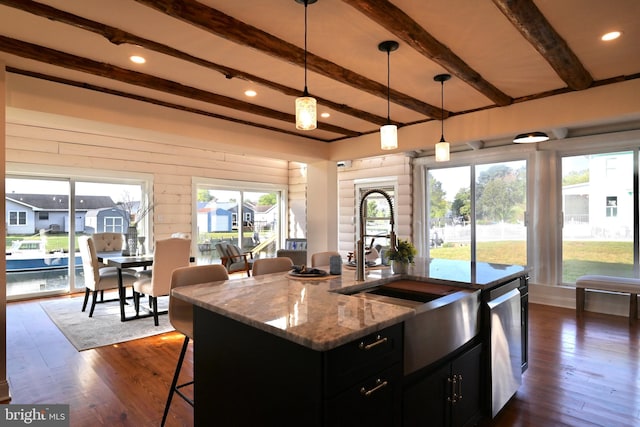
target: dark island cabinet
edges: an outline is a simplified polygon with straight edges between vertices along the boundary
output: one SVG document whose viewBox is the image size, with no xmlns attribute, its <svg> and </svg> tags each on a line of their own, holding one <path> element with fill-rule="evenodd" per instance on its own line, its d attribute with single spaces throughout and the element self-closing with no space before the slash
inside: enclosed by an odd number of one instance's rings
<svg viewBox="0 0 640 427">
<path fill-rule="evenodd" d="M 254 327 L 196 306 L 194 310 L 194 426 L 220 425 L 237 427 L 246 426 L 401 426 L 403 325 L 398 324 L 327 351 L 316 351 L 259 328 Z"/>
<path fill-rule="evenodd" d="M 481 392 L 482 370 L 482 344 L 477 344 L 431 368 L 427 368 L 426 372 L 418 372 L 408 379 L 404 389 L 403 406 L 404 426 L 457 427 L 473 425 L 481 418 L 482 412 Z"/>
</svg>

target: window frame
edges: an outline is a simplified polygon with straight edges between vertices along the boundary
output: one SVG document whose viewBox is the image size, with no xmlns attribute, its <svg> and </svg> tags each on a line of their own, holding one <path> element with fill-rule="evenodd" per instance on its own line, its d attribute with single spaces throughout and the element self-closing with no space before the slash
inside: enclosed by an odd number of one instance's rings
<svg viewBox="0 0 640 427">
<path fill-rule="evenodd" d="M 276 247 L 280 248 L 286 237 L 286 233 L 289 228 L 288 206 L 288 189 L 287 185 L 260 182 L 248 181 L 227 180 L 194 176 L 192 179 L 192 196 L 191 207 L 197 206 L 198 189 L 205 187 L 212 189 L 217 189 L 226 191 L 249 192 L 279 192 L 281 195 L 279 210 L 278 214 L 280 218 L 279 224 L 279 229 L 276 233 L 277 236 Z M 198 244 L 198 226 L 197 209 L 193 208 L 192 211 L 192 244 Z M 244 213 L 242 210 L 243 200 L 239 200 L 238 204 L 240 212 L 235 213 L 231 213 L 236 223 L 238 218 L 244 218 Z M 243 227 L 237 227 L 240 234 Z"/>
</svg>

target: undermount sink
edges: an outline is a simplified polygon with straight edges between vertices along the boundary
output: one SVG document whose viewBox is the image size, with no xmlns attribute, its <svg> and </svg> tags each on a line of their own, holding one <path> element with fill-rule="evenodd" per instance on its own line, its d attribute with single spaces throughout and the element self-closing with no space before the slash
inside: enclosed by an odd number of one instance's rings
<svg viewBox="0 0 640 427">
<path fill-rule="evenodd" d="M 446 356 L 474 338 L 479 333 L 480 321 L 480 290 L 471 289 L 413 280 L 399 280 L 359 291 L 352 296 L 415 309 L 416 315 L 405 321 L 404 334 L 404 374 L 408 375 Z"/>
</svg>

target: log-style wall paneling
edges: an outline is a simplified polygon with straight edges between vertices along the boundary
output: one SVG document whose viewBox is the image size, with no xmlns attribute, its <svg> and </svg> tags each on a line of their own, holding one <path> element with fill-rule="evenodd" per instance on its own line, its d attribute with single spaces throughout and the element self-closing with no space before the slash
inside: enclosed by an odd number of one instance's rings
<svg viewBox="0 0 640 427">
<path fill-rule="evenodd" d="M 390 177 L 397 180 L 397 188 L 396 201 L 394 207 L 396 216 L 395 227 L 398 237 L 404 239 L 411 239 L 413 215 L 412 208 L 412 177 L 410 159 L 403 154 L 396 154 L 358 160 L 354 160 L 350 167 L 338 171 L 339 213 L 339 232 L 338 250 L 344 254 L 353 251 L 357 240 L 356 231 L 359 205 L 356 205 L 355 194 L 356 180 L 367 179 L 375 179 L 381 177 Z"/>
<path fill-rule="evenodd" d="M 69 168 L 69 174 L 73 175 L 73 168 L 95 170 L 96 176 L 100 176 L 102 170 L 112 175 L 119 172 L 125 177 L 133 173 L 144 173 L 153 176 L 153 239 L 167 238 L 178 232 L 191 234 L 193 199 L 191 181 L 193 176 L 208 178 L 287 185 L 289 180 L 289 162 L 283 160 L 256 158 L 248 156 L 223 153 L 205 149 L 180 146 L 178 140 L 176 146 L 153 141 L 143 141 L 78 132 L 51 130 L 46 135 L 34 127 L 9 122 L 7 126 L 6 149 L 6 162 L 28 164 L 35 170 L 41 165 Z M 292 194 L 297 199 L 305 199 L 304 191 Z"/>
<path fill-rule="evenodd" d="M 307 234 L 306 221 L 307 213 L 306 205 L 307 195 L 307 187 L 306 164 L 295 162 L 290 162 L 289 167 L 288 205 L 288 230 L 287 237 L 294 238 L 305 238 Z"/>
</svg>

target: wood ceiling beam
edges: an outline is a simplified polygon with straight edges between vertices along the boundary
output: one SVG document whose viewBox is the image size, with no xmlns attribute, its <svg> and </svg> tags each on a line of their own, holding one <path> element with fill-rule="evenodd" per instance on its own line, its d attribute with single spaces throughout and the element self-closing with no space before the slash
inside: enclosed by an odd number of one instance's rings
<svg viewBox="0 0 640 427">
<path fill-rule="evenodd" d="M 205 102 L 281 121 L 287 122 L 293 127 L 295 120 L 295 115 L 282 112 L 188 86 L 169 80 L 107 64 L 37 45 L 6 37 L 0 35 L 0 50 L 18 56 L 114 80 L 191 99 Z M 342 135 L 356 137 L 362 133 L 323 123 L 318 123 L 318 129 Z"/>
<path fill-rule="evenodd" d="M 387 0 L 342 0 L 387 30 L 429 59 L 439 64 L 451 73 L 474 88 L 500 106 L 507 106 L 514 100 L 487 81 L 446 46 L 436 39 L 404 12 Z"/>
<path fill-rule="evenodd" d="M 194 0 L 134 0 L 140 3 L 211 33 L 243 46 L 247 46 L 298 66 L 304 66 L 304 49 L 298 47 L 257 28 L 240 21 L 215 9 L 209 7 Z M 314 72 L 387 100 L 387 86 L 374 81 L 307 51 L 307 68 Z M 391 89 L 390 94 L 390 101 L 394 103 L 433 118 L 442 118 L 441 109 L 395 90 Z"/>
<path fill-rule="evenodd" d="M 498 8 L 543 57 L 551 66 L 564 82 L 573 90 L 582 90 L 590 87 L 593 83 L 593 78 L 566 42 L 555 30 L 533 2 L 532 0 L 492 0 Z"/>
<path fill-rule="evenodd" d="M 236 123 L 300 137 L 301 136 L 311 139 L 324 142 L 331 142 L 334 140 L 315 137 L 313 133 L 307 132 L 303 134 L 290 130 L 278 128 L 271 126 L 239 119 L 199 109 L 144 96 L 121 91 L 105 87 L 58 77 L 42 73 L 6 66 L 7 72 L 11 73 L 75 87 L 135 100 L 177 110 Z"/>
<path fill-rule="evenodd" d="M 137 45 L 149 50 L 173 57 L 219 72 L 227 78 L 237 78 L 255 83 L 293 97 L 300 96 L 300 90 L 276 83 L 249 73 L 208 61 L 173 48 L 169 46 L 146 39 L 120 29 L 75 15 L 31 0 L 0 0 L 0 4 L 16 8 L 35 15 L 83 29 L 100 35 L 116 45 L 125 44 Z M 319 104 L 324 105 L 338 112 L 356 117 L 362 120 L 379 125 L 387 124 L 387 118 L 377 115 L 320 97 L 316 97 Z"/>
</svg>

